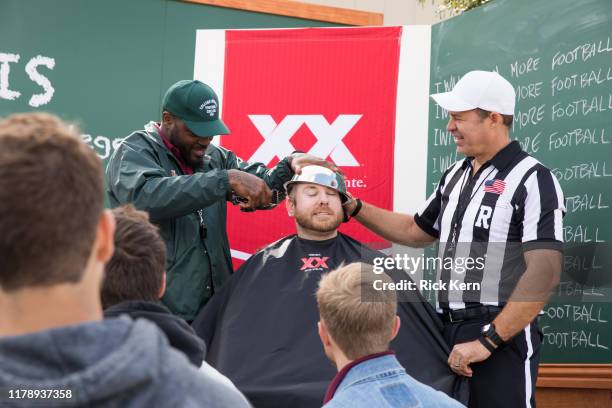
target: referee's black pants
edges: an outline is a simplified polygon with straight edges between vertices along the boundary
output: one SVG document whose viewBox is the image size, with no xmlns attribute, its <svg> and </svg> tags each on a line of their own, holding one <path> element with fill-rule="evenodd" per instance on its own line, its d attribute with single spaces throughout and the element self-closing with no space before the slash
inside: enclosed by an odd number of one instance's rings
<svg viewBox="0 0 612 408">
<path fill-rule="evenodd" d="M 508 342 L 496 349 L 489 358 L 482 362 L 469 364 L 474 373 L 470 380 L 470 389 L 469 408 L 506 408 L 535 407 L 535 390 L 541 345 L 543 336 L 536 319 L 529 325 Z M 472 341 L 480 337 L 482 327 L 493 319 L 489 316 L 453 323 L 445 323 L 443 334 L 451 349 L 456 344 Z"/>
</svg>

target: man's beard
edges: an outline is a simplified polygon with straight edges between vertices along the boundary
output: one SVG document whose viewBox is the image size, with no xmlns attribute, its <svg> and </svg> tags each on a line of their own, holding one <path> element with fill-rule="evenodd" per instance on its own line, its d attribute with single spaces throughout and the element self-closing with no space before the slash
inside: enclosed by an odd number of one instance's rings
<svg viewBox="0 0 612 408">
<path fill-rule="evenodd" d="M 343 218 L 342 214 L 330 217 L 326 221 L 318 220 L 314 220 L 314 215 L 296 212 L 295 217 L 296 222 L 303 228 L 313 231 L 324 233 L 330 232 L 336 230 L 341 225 Z"/>
<path fill-rule="evenodd" d="M 176 148 L 177 148 L 181 154 L 183 162 L 193 169 L 195 169 L 202 165 L 202 160 L 198 158 L 195 162 L 191 156 L 191 146 L 179 145 L 173 143 Z M 170 135 L 172 135 L 172 140 L 176 140 L 178 139 L 174 136 L 174 132 L 170 132 Z"/>
</svg>

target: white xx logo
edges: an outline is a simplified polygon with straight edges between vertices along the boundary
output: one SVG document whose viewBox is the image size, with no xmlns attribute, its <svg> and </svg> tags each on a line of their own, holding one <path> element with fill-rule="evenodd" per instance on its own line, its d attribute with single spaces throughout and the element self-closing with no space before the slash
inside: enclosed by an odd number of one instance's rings
<svg viewBox="0 0 612 408">
<path fill-rule="evenodd" d="M 330 124 L 322 115 L 287 115 L 278 125 L 270 115 L 247 115 L 265 140 L 250 158 L 249 161 L 256 162 L 269 163 L 275 156 L 282 159 L 296 150 L 289 140 L 304 123 L 308 127 L 317 140 L 308 153 L 324 158 L 328 156 L 339 166 L 358 166 L 359 164 L 342 140 L 360 119 L 363 115 L 350 115 L 340 114 L 334 122 Z"/>
</svg>

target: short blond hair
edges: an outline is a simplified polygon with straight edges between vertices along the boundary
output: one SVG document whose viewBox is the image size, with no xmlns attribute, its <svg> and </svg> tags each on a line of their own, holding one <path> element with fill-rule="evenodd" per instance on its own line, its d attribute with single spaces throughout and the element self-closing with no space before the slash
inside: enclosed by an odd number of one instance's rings
<svg viewBox="0 0 612 408">
<path fill-rule="evenodd" d="M 377 275 L 373 273 L 371 265 L 360 263 L 353 263 L 337 269 L 323 276 L 320 281 L 316 296 L 321 318 L 330 335 L 346 356 L 352 360 L 368 355 L 388 350 L 397 309 L 397 298 L 395 292 L 390 290 L 381 291 L 374 289 L 374 282 L 379 279 L 388 283 L 392 280 L 385 274 Z"/>
</svg>

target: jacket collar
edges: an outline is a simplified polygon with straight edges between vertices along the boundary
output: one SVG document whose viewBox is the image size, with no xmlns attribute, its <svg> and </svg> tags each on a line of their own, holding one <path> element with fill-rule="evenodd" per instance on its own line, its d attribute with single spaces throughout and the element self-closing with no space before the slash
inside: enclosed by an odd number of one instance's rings
<svg viewBox="0 0 612 408">
<path fill-rule="evenodd" d="M 152 121 L 146 124 L 145 123 L 144 129 L 146 133 L 149 140 L 150 140 L 161 147 L 165 147 L 165 146 L 158 132 L 158 123 Z"/>
<path fill-rule="evenodd" d="M 183 320 L 177 316 L 173 315 L 164 305 L 158 302 L 143 301 L 137 300 L 130 300 L 116 304 L 104 310 L 104 318 L 111 318 L 126 314 L 133 319 L 144 318 L 156 324 L 166 336 L 171 346 L 184 353 L 194 366 L 200 367 L 205 356 L 206 350 L 206 346 L 203 340 L 199 338 L 193 329 Z"/>
<path fill-rule="evenodd" d="M 140 300 L 127 300 L 115 304 L 111 306 L 104 310 L 104 314 L 114 315 L 118 316 L 120 314 L 130 312 L 136 310 L 147 312 L 169 314 L 171 313 L 169 309 L 159 302 L 146 301 Z"/>
<path fill-rule="evenodd" d="M 368 361 L 391 355 L 395 361 L 394 351 L 387 351 L 368 355 L 352 361 L 341 369 L 336 375 L 330 384 L 325 395 L 324 404 L 328 402 L 333 398 L 343 381 L 347 384 L 354 380 L 350 377 L 359 377 L 364 374 L 368 376 L 372 374 L 371 370 L 365 370 L 367 373 L 357 373 L 364 370 L 356 370 L 351 371 L 354 367 L 361 365 L 359 368 L 364 368 Z M 351 379 L 352 381 L 344 381 L 346 379 Z M 349 372 L 350 370 L 351 374 L 349 377 Z"/>
<path fill-rule="evenodd" d="M 160 125 L 158 123 L 154 123 L 155 130 L 156 130 L 163 143 L 166 148 L 175 158 L 180 167 L 183 174 L 193 174 L 194 170 L 188 165 L 184 159 L 180 150 L 169 141 L 162 130 Z"/>
</svg>

